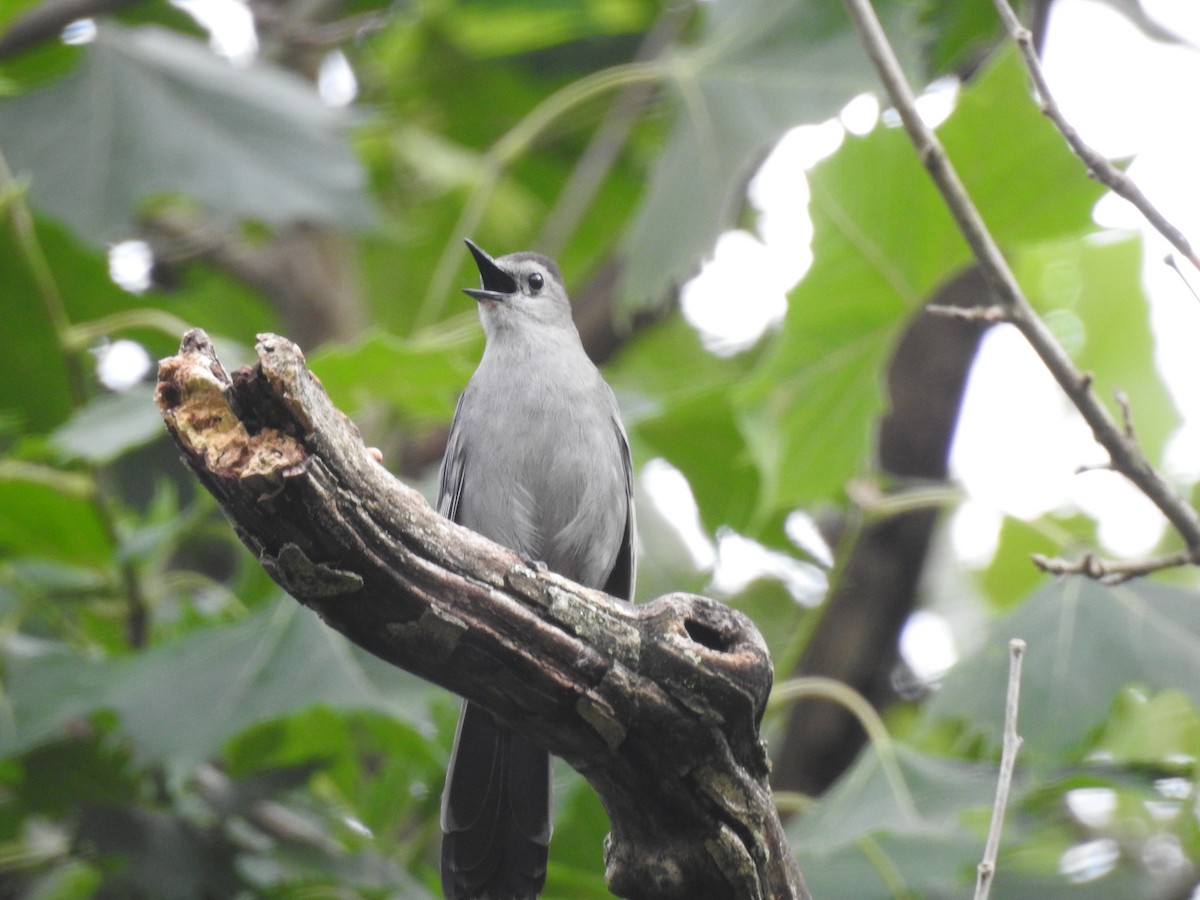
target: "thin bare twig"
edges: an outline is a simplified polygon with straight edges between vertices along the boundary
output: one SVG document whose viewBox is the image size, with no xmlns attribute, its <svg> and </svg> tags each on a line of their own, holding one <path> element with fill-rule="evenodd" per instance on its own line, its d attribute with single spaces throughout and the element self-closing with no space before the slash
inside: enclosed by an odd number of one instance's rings
<svg viewBox="0 0 1200 900">
<path fill-rule="evenodd" d="M 1009 317 L 1007 311 L 1000 305 L 975 306 L 967 307 L 931 303 L 926 305 L 925 310 L 931 314 L 947 318 L 968 321 L 978 321 L 992 323 L 998 323 L 1008 321 Z"/>
<path fill-rule="evenodd" d="M 1108 560 L 1100 558 L 1092 553 L 1085 553 L 1079 560 L 1067 560 L 1036 554 L 1032 556 L 1033 563 L 1043 571 L 1056 575 L 1080 574 L 1109 585 L 1120 584 L 1133 578 L 1172 568 L 1195 564 L 1197 560 L 1197 553 L 1189 550 L 1182 550 L 1174 553 L 1134 560 Z"/>
<path fill-rule="evenodd" d="M 1002 753 L 994 806 L 983 857 L 977 869 L 977 878 L 974 900 L 987 900 L 995 875 L 996 863 L 1005 813 L 1014 772 L 1015 761 L 1022 742 L 1017 730 L 1021 670 L 1026 643 L 1018 638 L 1009 641 L 1010 666 L 1006 700 Z"/>
<path fill-rule="evenodd" d="M 1018 328 L 1089 425 L 1097 442 L 1108 451 L 1113 469 L 1128 478 L 1156 505 L 1177 530 L 1191 552 L 1200 554 L 1200 516 L 1150 464 L 1140 449 L 1091 390 L 1091 376 L 1078 370 L 1060 343 L 1028 302 L 1002 254 L 962 184 L 942 145 L 917 112 L 914 95 L 869 0 L 842 0 L 851 17 L 916 150 L 973 253 L 998 305 L 1005 310 L 1010 321 Z"/>
<path fill-rule="evenodd" d="M 994 4 L 1010 36 L 1018 47 L 1038 94 L 1042 111 L 1060 131 L 1074 153 L 1083 161 L 1092 177 L 1132 204 L 1158 232 L 1199 270 L 1200 259 L 1185 236 L 1156 208 L 1129 177 L 1084 141 L 1075 128 L 1066 120 L 1050 90 L 1030 31 L 1023 26 L 1007 0 L 994 0 Z"/>
<path fill-rule="evenodd" d="M 1190 294 L 1200 302 L 1200 295 L 1190 281 L 1187 276 L 1179 266 L 1173 254 L 1168 253 L 1164 259 L 1164 263 L 1174 271 L 1179 277 Z"/>
<path fill-rule="evenodd" d="M 1114 398 L 1121 412 L 1124 433 L 1129 440 L 1136 443 L 1137 439 L 1133 423 L 1132 412 L 1128 395 L 1122 390 L 1118 388 L 1114 390 Z"/>
</svg>

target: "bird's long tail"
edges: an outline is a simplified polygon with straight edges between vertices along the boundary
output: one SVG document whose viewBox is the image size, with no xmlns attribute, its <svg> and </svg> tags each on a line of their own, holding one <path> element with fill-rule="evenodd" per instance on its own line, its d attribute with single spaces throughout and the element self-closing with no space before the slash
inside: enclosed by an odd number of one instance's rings
<svg viewBox="0 0 1200 900">
<path fill-rule="evenodd" d="M 551 765 L 547 752 L 498 724 L 489 712 L 464 701 L 442 798 L 442 823 L 441 876 L 446 900 L 535 900 L 544 883 L 551 826 Z"/>
</svg>

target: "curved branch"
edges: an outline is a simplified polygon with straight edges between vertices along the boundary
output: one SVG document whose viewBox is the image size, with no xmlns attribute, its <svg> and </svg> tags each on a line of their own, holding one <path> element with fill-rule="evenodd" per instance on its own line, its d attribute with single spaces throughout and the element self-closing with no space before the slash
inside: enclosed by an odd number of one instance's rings
<svg viewBox="0 0 1200 900">
<path fill-rule="evenodd" d="M 765 748 L 757 729 L 772 684 L 771 664 L 764 642 L 748 618 L 712 600 L 678 592 L 636 607 L 529 566 L 514 553 L 440 517 L 418 493 L 395 479 L 369 456 L 354 425 L 334 407 L 294 344 L 275 335 L 260 335 L 257 365 L 227 375 L 204 332 L 194 329 L 183 338 L 180 354 L 161 363 L 156 402 L 186 461 L 226 512 L 240 537 L 280 585 L 334 628 L 379 657 L 464 696 L 570 763 L 595 787 L 611 818 L 612 832 L 605 846 L 606 878 L 615 895 L 634 898 L 809 898 L 771 801 Z"/>
</svg>

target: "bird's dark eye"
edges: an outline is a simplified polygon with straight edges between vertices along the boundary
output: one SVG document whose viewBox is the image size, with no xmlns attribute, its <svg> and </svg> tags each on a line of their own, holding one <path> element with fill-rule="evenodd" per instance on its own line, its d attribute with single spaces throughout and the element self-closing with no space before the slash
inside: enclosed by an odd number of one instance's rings
<svg viewBox="0 0 1200 900">
<path fill-rule="evenodd" d="M 540 291 L 544 285 L 544 278 L 540 273 L 534 272 L 528 276 L 528 284 L 532 293 L 536 293 Z"/>
</svg>

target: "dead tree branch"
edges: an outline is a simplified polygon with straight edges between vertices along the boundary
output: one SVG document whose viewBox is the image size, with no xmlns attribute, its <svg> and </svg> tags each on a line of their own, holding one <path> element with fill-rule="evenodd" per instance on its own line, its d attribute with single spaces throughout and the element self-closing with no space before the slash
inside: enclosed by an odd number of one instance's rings
<svg viewBox="0 0 1200 900">
<path fill-rule="evenodd" d="M 1023 639 L 1015 638 L 1009 641 L 1009 677 L 1006 698 L 1002 754 L 992 815 L 982 861 L 977 868 L 977 878 L 974 900 L 988 900 L 995 875 L 1001 835 L 1018 753 L 1023 742 L 1017 731 L 1017 724 L 1022 666 L 1026 643 Z"/>
<path fill-rule="evenodd" d="M 608 886 L 618 896 L 632 898 L 809 898 L 772 803 L 767 780 L 767 756 L 758 728 L 772 682 L 771 662 L 761 636 L 747 617 L 707 598 L 676 593 L 636 607 L 529 566 L 515 554 L 439 516 L 424 499 L 373 462 L 353 424 L 331 402 L 295 344 L 273 335 L 260 335 L 257 364 L 227 375 L 202 330 L 186 334 L 178 356 L 162 361 L 156 400 L 185 460 L 223 508 L 241 538 L 281 586 L 348 638 L 385 660 L 464 696 L 570 763 L 595 787 L 610 816 L 612 830 L 604 848 Z"/>
</svg>

